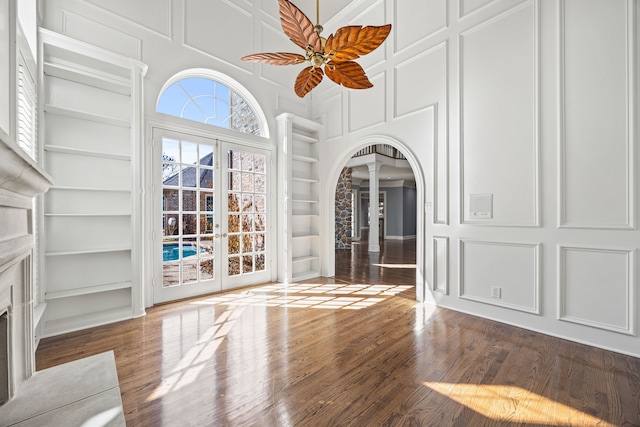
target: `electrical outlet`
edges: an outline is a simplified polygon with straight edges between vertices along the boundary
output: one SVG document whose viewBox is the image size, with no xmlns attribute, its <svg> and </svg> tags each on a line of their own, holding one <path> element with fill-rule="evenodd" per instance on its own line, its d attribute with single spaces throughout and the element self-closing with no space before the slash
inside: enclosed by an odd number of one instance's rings
<svg viewBox="0 0 640 427">
<path fill-rule="evenodd" d="M 500 299 L 501 297 L 501 288 L 496 286 L 492 286 L 491 289 L 491 296 L 494 298 Z"/>
</svg>

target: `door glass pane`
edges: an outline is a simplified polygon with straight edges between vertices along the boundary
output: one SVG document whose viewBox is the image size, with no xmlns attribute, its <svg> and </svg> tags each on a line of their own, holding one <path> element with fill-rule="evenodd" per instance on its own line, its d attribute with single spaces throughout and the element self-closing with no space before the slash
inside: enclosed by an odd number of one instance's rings
<svg viewBox="0 0 640 427">
<path fill-rule="evenodd" d="M 228 275 L 231 276 L 235 276 L 240 274 L 240 258 L 237 256 L 230 256 L 228 260 Z"/>
<path fill-rule="evenodd" d="M 244 275 L 265 270 L 266 248 L 266 230 L 268 225 L 266 188 L 267 188 L 267 173 L 266 156 L 239 150 L 228 150 L 228 161 L 229 177 L 228 186 L 229 202 L 228 233 L 229 269 L 228 274 L 232 276 Z"/>
<path fill-rule="evenodd" d="M 212 167 L 215 163 L 213 146 L 186 141 L 164 138 L 162 146 L 162 180 L 163 274 L 163 287 L 185 285 L 215 278 L 214 261 L 216 255 L 213 237 L 216 221 L 214 183 L 214 176 Z"/>
</svg>

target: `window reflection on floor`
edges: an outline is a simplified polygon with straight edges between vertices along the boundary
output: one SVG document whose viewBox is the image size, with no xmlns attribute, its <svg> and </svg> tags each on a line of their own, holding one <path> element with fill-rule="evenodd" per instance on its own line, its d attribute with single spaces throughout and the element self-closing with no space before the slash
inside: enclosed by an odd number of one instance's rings
<svg viewBox="0 0 640 427">
<path fill-rule="evenodd" d="M 336 284 L 282 284 L 278 283 L 255 288 L 249 291 L 221 295 L 193 302 L 192 304 L 219 305 L 240 305 L 296 307 L 301 308 L 350 309 L 355 310 L 371 306 L 384 300 L 388 297 L 410 290 L 414 286 L 400 285 Z"/>
</svg>

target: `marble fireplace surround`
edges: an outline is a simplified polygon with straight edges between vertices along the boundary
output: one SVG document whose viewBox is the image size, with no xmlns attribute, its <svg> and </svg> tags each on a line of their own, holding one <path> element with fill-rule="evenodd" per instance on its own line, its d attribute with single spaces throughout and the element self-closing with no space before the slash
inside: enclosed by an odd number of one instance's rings
<svg viewBox="0 0 640 427">
<path fill-rule="evenodd" d="M 35 197 L 47 191 L 53 183 L 50 177 L 12 141 L 0 129 L 0 352 L 0 425 L 9 426 L 82 425 L 121 426 L 125 425 L 115 362 L 113 352 L 103 353 L 41 371 L 35 372 L 35 333 L 37 320 L 34 316 L 35 304 L 39 301 L 34 289 L 33 266 L 34 251 L 33 202 Z M 37 309 L 41 314 L 45 305 L 40 305 Z"/>
<path fill-rule="evenodd" d="M 0 393 L 5 399 L 13 397 L 23 383 L 35 373 L 34 308 L 35 303 L 32 259 L 34 254 L 34 238 L 32 221 L 33 198 L 47 190 L 52 184 L 51 178 L 12 141 L 0 132 L 0 314 L 6 313 L 6 320 L 1 323 L 6 326 L 7 344 L 7 352 L 0 370 L 3 374 L 3 389 Z"/>
</svg>

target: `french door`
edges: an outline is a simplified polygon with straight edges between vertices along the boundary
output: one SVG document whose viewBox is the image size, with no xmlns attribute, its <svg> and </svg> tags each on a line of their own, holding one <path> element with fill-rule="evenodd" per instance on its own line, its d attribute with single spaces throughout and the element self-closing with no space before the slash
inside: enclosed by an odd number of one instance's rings
<svg viewBox="0 0 640 427">
<path fill-rule="evenodd" d="M 241 286 L 271 281 L 271 219 L 269 213 L 270 151 L 252 147 L 174 132 L 156 130 L 154 134 L 155 169 L 156 183 L 154 192 L 156 219 L 154 238 L 154 303 L 162 302 L 230 289 Z"/>
</svg>

